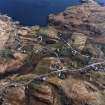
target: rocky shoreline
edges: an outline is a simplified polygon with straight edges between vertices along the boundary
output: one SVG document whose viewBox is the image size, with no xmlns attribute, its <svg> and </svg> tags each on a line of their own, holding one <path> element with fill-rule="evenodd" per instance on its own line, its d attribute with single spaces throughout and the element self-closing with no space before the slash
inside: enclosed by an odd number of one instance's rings
<svg viewBox="0 0 105 105">
<path fill-rule="evenodd" d="M 18 22 L 14 22 L 11 18 L 5 15 L 0 15 L 0 105 L 60 105 L 105 105 L 105 45 L 105 7 L 98 4 L 92 0 L 82 0 L 83 4 L 67 8 L 65 11 L 56 15 L 52 14 L 49 17 L 49 23 L 47 27 L 33 26 L 29 27 L 20 25 Z"/>
</svg>

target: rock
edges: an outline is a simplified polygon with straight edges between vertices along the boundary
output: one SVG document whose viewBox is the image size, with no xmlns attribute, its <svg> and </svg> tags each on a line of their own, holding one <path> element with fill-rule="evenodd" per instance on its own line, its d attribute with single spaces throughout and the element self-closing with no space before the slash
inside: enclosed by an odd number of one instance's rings
<svg viewBox="0 0 105 105">
<path fill-rule="evenodd" d="M 5 97 L 4 95 L 5 98 L 4 99 L 5 101 L 1 104 L 4 105 L 8 105 L 6 104 L 11 105 L 27 105 L 26 101 L 25 88 L 24 87 L 20 87 L 16 86 L 18 87 L 10 87 L 4 91 L 6 91 Z"/>
<path fill-rule="evenodd" d="M 18 33 L 19 34 L 24 36 L 28 34 L 27 30 L 19 30 Z"/>
<path fill-rule="evenodd" d="M 58 14 L 59 15 L 51 15 L 49 19 L 50 25 L 60 29 L 68 30 L 73 32 L 77 32 L 85 34 L 85 35 L 94 37 L 95 36 L 104 35 L 105 33 L 105 26 L 104 28 L 105 24 L 105 15 L 104 10 L 105 12 L 105 7 L 101 7 L 100 5 L 97 5 L 93 3 L 90 4 L 86 3 L 87 4 L 83 4 L 81 5 L 75 6 L 68 8 L 63 12 Z"/>
<path fill-rule="evenodd" d="M 41 103 L 46 103 L 50 104 L 51 103 L 52 105 L 53 101 L 53 92 L 50 86 L 48 86 L 44 84 L 36 83 L 34 82 L 30 84 L 29 87 L 29 94 L 31 99 L 31 96 L 36 97 L 40 100 L 43 102 Z M 32 102 L 31 105 L 33 105 Z M 36 99 L 36 101 L 37 101 L 37 100 Z"/>
<path fill-rule="evenodd" d="M 13 43 L 15 39 L 15 26 L 13 22 L 11 22 L 10 18 L 4 15 L 5 16 L 1 16 L 0 14 L 0 49 L 1 51 L 4 47 L 5 49 L 5 46 L 8 46 L 12 44 L 13 44 Z M 9 45 L 7 45 L 7 44 L 8 44 Z"/>
<path fill-rule="evenodd" d="M 40 26 L 36 25 L 37 26 L 32 26 L 31 29 L 35 31 L 38 31 L 40 28 Z"/>
<path fill-rule="evenodd" d="M 98 91 L 96 87 L 89 83 L 84 81 L 83 83 L 83 81 L 79 81 L 74 79 L 69 80 L 71 81 L 67 80 L 62 86 L 64 91 L 65 91 L 66 95 L 68 94 L 68 97 L 72 100 L 72 104 L 75 105 L 82 105 L 88 103 L 86 104 L 99 105 L 100 104 L 101 105 L 102 101 L 101 99 L 101 95 L 99 91 Z M 68 82 L 67 81 L 69 81 L 69 84 L 67 84 Z"/>
<path fill-rule="evenodd" d="M 1 63 L 0 66 L 0 75 L 11 73 L 20 72 L 17 70 L 21 70 L 19 69 L 26 63 L 24 62 L 27 58 L 27 55 L 26 54 L 16 53 L 14 55 L 15 59 L 12 59 L 5 63 Z"/>
<path fill-rule="evenodd" d="M 45 103 L 49 105 L 51 104 L 56 105 L 68 104 L 75 105 L 83 105 L 87 104 L 98 105 L 104 105 L 104 97 L 102 100 L 103 95 L 102 95 L 100 90 L 94 85 L 86 81 L 70 78 L 69 78 L 65 80 L 61 80 L 53 77 L 49 79 L 48 78 L 47 82 L 35 81 L 31 82 L 33 83 L 29 85 L 29 90 L 30 96 L 32 100 L 30 101 L 34 103 L 31 103 L 31 105 L 34 105 L 35 102 L 39 102 L 43 103 L 40 105 L 44 105 Z M 33 95 L 33 99 L 32 97 Z"/>
</svg>

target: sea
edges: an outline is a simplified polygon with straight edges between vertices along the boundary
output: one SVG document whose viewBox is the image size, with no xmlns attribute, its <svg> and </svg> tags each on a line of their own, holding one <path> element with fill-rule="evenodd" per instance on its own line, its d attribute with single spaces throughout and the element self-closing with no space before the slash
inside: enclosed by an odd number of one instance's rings
<svg viewBox="0 0 105 105">
<path fill-rule="evenodd" d="M 0 14 L 5 14 L 11 17 L 12 17 L 13 20 L 18 21 L 23 25 L 27 25 L 30 26 L 35 25 L 46 26 L 48 23 L 48 15 L 54 13 L 52 14 L 56 14 L 63 11 L 69 6 L 80 5 L 80 0 L 0 0 Z M 98 0 L 98 2 L 102 3 L 105 1 L 103 0 Z"/>
</svg>

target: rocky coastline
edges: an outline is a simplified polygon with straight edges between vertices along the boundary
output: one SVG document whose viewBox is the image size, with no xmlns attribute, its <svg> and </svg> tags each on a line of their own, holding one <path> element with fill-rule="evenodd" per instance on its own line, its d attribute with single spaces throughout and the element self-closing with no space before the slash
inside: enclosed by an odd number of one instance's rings
<svg viewBox="0 0 105 105">
<path fill-rule="evenodd" d="M 105 105 L 105 7 L 100 5 L 93 0 L 82 0 L 82 4 L 77 6 L 69 7 L 64 11 L 56 15 L 53 14 L 49 15 L 49 22 L 48 26 L 44 27 L 36 26 L 23 26 L 18 23 L 20 22 L 14 22 L 11 18 L 6 15 L 0 15 L 0 105 Z"/>
</svg>

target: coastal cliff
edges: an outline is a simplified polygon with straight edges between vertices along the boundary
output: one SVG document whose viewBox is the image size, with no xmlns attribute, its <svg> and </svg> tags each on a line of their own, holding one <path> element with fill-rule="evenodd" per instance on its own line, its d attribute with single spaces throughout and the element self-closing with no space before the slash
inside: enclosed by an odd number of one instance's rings
<svg viewBox="0 0 105 105">
<path fill-rule="evenodd" d="M 105 40 L 105 7 L 100 6 L 99 4 L 92 0 L 82 0 L 83 3 L 80 5 L 69 7 L 63 12 L 56 15 L 52 14 L 49 17 L 49 22 L 48 26 L 44 27 L 36 26 L 21 26 L 18 22 L 14 22 L 11 18 L 5 15 L 0 15 L 0 105 L 105 105 Z"/>
</svg>

